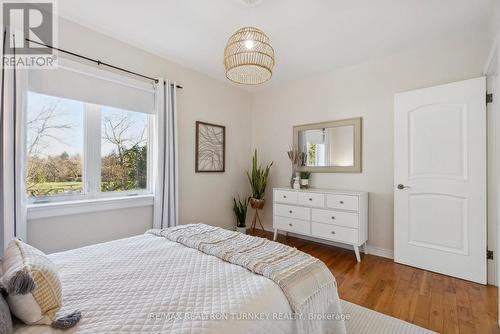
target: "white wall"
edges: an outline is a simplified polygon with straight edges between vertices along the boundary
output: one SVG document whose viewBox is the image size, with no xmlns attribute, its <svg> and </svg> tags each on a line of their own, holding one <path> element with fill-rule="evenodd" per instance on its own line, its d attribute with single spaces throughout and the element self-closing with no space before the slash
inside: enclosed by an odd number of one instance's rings
<svg viewBox="0 0 500 334">
<path fill-rule="evenodd" d="M 185 88 L 178 91 L 178 96 L 180 214 L 180 222 L 184 224 L 202 221 L 207 223 L 224 227 L 234 226 L 234 220 L 231 209 L 232 197 L 238 192 L 246 191 L 248 187 L 244 171 L 249 166 L 251 153 L 250 132 L 250 113 L 251 97 L 249 93 L 224 82 L 218 81 L 196 72 L 71 22 L 60 20 L 59 31 L 59 47 L 69 50 L 155 77 L 175 80 Z M 90 214 L 47 218 L 28 221 L 28 242 L 44 251 L 53 252 L 142 233 L 152 226 L 151 207 Z M 226 125 L 226 172 L 214 174 L 194 174 L 194 156 L 195 124 L 196 120 Z M 167 35 L 164 43 L 168 43 Z"/>
<path fill-rule="evenodd" d="M 273 160 L 275 164 L 271 173 L 270 186 L 266 195 L 271 199 L 272 186 L 285 186 L 289 184 L 291 169 L 286 152 L 292 144 L 292 127 L 295 125 L 363 116 L 363 172 L 359 174 L 345 174 L 317 173 L 312 175 L 312 187 L 360 190 L 370 191 L 369 210 L 369 244 L 376 247 L 393 250 L 393 97 L 395 93 L 480 76 L 489 49 L 488 38 L 484 35 L 463 35 L 454 39 L 450 39 L 437 44 L 409 51 L 382 59 L 378 59 L 352 67 L 317 75 L 285 85 L 259 92 L 253 96 L 252 117 L 252 145 L 258 149 L 263 161 Z M 264 214 L 264 223 L 268 229 L 272 226 L 272 206 L 267 204 Z"/>
<path fill-rule="evenodd" d="M 152 227 L 152 206 L 148 207 L 131 208 L 104 212 L 99 212 L 39 219 L 29 221 L 28 228 L 28 242 L 47 253 L 55 252 L 126 237 L 133 235 L 141 234 Z"/>
</svg>

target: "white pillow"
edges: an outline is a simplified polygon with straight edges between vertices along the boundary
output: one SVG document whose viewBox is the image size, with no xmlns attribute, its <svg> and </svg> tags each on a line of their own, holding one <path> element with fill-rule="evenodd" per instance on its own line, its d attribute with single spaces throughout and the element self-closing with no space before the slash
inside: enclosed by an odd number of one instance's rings
<svg viewBox="0 0 500 334">
<path fill-rule="evenodd" d="M 62 300 L 62 288 L 55 264 L 41 251 L 14 238 L 9 244 L 4 253 L 2 264 L 3 275 L 1 279 L 4 287 L 7 289 L 8 297 L 6 298 L 12 313 L 21 320 L 28 325 L 43 324 L 51 325 L 55 318 L 57 311 L 60 309 Z"/>
</svg>

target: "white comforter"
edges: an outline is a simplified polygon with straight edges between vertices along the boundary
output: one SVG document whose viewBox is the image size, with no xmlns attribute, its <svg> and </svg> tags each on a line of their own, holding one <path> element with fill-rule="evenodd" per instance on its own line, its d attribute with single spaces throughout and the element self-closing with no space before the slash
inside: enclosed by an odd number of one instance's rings
<svg viewBox="0 0 500 334">
<path fill-rule="evenodd" d="M 58 267 L 63 286 L 63 311 L 82 310 L 83 317 L 75 328 L 65 331 L 55 330 L 47 326 L 18 326 L 16 333 L 215 333 L 295 333 L 295 322 L 291 320 L 240 320 L 246 316 L 264 318 L 268 316 L 287 317 L 292 311 L 284 294 L 273 281 L 253 273 L 242 267 L 225 262 L 215 257 L 153 235 L 143 235 L 49 255 Z"/>
</svg>

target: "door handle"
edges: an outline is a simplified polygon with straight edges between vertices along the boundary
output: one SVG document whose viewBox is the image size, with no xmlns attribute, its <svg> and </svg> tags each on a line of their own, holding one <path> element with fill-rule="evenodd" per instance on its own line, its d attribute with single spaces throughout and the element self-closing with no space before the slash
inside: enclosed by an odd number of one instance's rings
<svg viewBox="0 0 500 334">
<path fill-rule="evenodd" d="M 401 190 L 410 188 L 410 186 L 407 186 L 403 184 L 398 184 L 397 187 L 397 189 Z"/>
</svg>

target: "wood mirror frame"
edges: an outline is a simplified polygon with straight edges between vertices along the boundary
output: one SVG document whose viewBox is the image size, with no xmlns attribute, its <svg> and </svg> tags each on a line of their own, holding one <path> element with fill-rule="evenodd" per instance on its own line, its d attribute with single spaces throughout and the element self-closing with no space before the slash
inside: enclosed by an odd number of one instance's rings
<svg viewBox="0 0 500 334">
<path fill-rule="evenodd" d="M 353 166 L 302 166 L 297 170 L 300 171 L 334 173 L 362 173 L 362 117 L 355 118 L 333 121 L 316 123 L 293 126 L 293 142 L 295 148 L 299 149 L 299 131 L 348 126 L 354 126 L 354 152 L 353 156 L 354 162 Z"/>
</svg>

